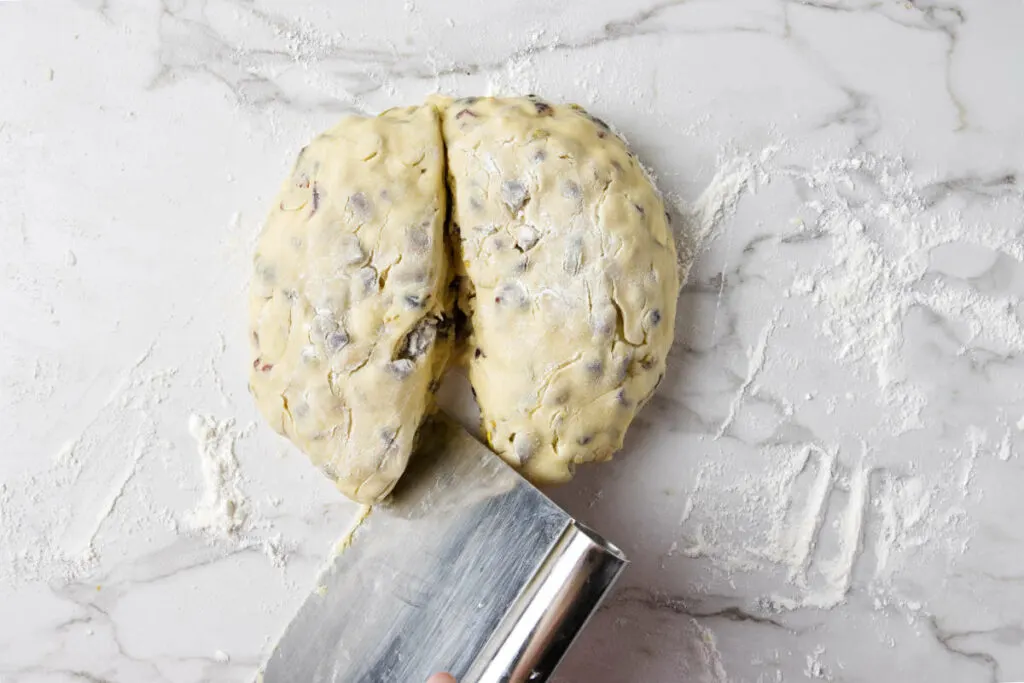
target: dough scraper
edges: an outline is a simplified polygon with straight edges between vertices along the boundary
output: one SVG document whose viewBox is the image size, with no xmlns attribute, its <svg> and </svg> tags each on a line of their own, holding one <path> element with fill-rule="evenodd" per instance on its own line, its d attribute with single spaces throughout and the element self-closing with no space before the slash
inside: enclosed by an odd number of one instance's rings
<svg viewBox="0 0 1024 683">
<path fill-rule="evenodd" d="M 432 673 L 449 672 L 461 683 L 545 682 L 628 563 L 622 552 L 566 513 L 447 416 L 440 412 L 421 427 L 420 443 L 405 474 L 388 500 L 373 507 L 348 537 L 276 645 L 262 673 L 262 683 L 424 683 Z"/>
</svg>

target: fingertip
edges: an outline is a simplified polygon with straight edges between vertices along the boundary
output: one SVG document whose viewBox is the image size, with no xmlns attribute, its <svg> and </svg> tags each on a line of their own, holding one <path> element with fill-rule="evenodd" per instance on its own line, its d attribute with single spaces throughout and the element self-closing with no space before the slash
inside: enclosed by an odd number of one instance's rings
<svg viewBox="0 0 1024 683">
<path fill-rule="evenodd" d="M 450 675 L 446 673 L 439 673 L 433 675 L 428 679 L 427 683 L 457 683 L 455 679 Z"/>
</svg>

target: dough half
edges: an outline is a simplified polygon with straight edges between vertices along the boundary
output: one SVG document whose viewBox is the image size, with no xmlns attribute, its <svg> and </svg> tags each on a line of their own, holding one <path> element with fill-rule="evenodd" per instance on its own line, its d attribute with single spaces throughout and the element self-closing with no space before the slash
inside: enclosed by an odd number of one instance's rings
<svg viewBox="0 0 1024 683">
<path fill-rule="evenodd" d="M 349 117 L 314 140 L 300 154 L 273 207 L 257 245 L 250 308 L 253 360 L 250 385 L 261 412 L 271 425 L 301 448 L 349 497 L 367 504 L 387 496 L 405 469 L 417 429 L 431 405 L 432 388 L 446 363 L 449 309 L 447 256 L 443 233 L 446 208 L 443 149 L 438 112 L 432 105 L 392 110 L 373 118 Z"/>
<path fill-rule="evenodd" d="M 572 477 L 574 464 L 609 459 L 621 446 L 627 427 L 662 378 L 672 340 L 679 284 L 674 245 L 663 202 L 638 161 L 604 123 L 575 106 L 552 105 L 535 98 L 472 98 L 446 103 L 443 123 L 448 157 L 449 185 L 453 195 L 453 235 L 461 278 L 459 304 L 472 323 L 469 377 L 481 409 L 484 429 L 491 447 L 535 482 L 560 482 Z"/>
</svg>

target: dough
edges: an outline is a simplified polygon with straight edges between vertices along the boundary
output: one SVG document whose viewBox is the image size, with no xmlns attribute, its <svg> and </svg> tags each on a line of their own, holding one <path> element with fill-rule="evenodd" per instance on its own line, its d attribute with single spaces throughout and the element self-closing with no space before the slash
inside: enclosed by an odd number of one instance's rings
<svg viewBox="0 0 1024 683">
<path fill-rule="evenodd" d="M 265 418 L 311 457 L 347 496 L 368 504 L 385 498 L 405 470 L 419 425 L 432 407 L 432 395 L 450 354 L 454 290 L 464 319 L 468 370 L 491 448 L 537 483 L 558 482 L 571 478 L 575 464 L 608 459 L 621 447 L 626 428 L 661 380 L 673 334 L 678 283 L 674 246 L 662 200 L 639 164 L 609 127 L 576 106 L 554 106 L 535 98 L 434 98 L 424 106 L 392 110 L 374 118 L 349 117 L 305 147 L 275 204 L 257 246 L 250 307 L 253 354 L 251 389 Z M 445 244 L 447 193 L 454 198 Z M 448 248 L 458 256 L 449 264 Z"/>
<path fill-rule="evenodd" d="M 386 497 L 406 467 L 417 428 L 431 406 L 432 389 L 447 360 L 449 270 L 443 233 L 446 210 L 443 146 L 437 109 L 429 106 L 390 110 L 375 118 L 349 117 L 313 141 L 300 154 L 291 175 L 279 193 L 256 248 L 250 307 L 253 358 L 250 386 L 262 414 L 274 428 L 298 445 L 349 497 L 368 504 Z"/>
<path fill-rule="evenodd" d="M 453 206 L 451 230 L 459 260 L 459 305 L 471 323 L 469 376 L 481 410 L 485 434 L 492 448 L 537 483 L 569 480 L 575 464 L 609 459 L 621 446 L 627 427 L 661 380 L 672 341 L 679 283 L 673 240 L 662 200 L 640 165 L 617 136 L 578 106 L 554 106 L 535 98 L 497 99 L 470 98 L 447 103 L 443 119 Z"/>
</svg>

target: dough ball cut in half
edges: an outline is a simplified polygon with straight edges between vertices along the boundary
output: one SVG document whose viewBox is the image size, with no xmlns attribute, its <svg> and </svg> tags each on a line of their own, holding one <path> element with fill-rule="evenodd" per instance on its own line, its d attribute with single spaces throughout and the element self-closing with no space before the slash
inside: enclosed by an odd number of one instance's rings
<svg viewBox="0 0 1024 683">
<path fill-rule="evenodd" d="M 453 198 L 451 230 L 460 278 L 459 304 L 471 323 L 469 377 L 480 406 L 485 434 L 494 450 L 537 483 L 561 482 L 571 478 L 575 464 L 609 459 L 621 446 L 627 427 L 661 380 L 672 341 L 679 283 L 674 244 L 663 202 L 647 175 L 621 139 L 579 107 L 552 105 L 535 98 L 468 98 L 447 103 L 442 125 L 447 147 L 449 183 Z"/>
<path fill-rule="evenodd" d="M 444 232 L 446 208 L 445 163 L 438 111 L 432 106 L 393 109 L 374 118 L 348 117 L 303 148 L 273 207 L 256 248 L 250 303 L 252 365 L 250 386 L 263 416 L 307 454 L 350 497 L 365 504 L 379 501 L 390 492 L 407 465 L 417 429 L 431 406 L 432 388 L 447 362 L 447 297 L 449 278 Z"/>
<path fill-rule="evenodd" d="M 578 106 L 551 105 L 535 98 L 433 98 L 424 106 L 391 110 L 373 118 L 349 117 L 304 148 L 277 199 L 257 245 L 251 291 L 252 389 L 264 418 L 299 447 L 351 498 L 369 504 L 385 498 L 406 468 L 420 423 L 433 407 L 433 392 L 449 358 L 455 290 L 466 327 L 468 374 L 481 411 L 484 431 L 492 449 L 538 484 L 569 480 L 577 463 L 609 459 L 622 444 L 627 427 L 661 380 L 672 341 L 679 283 L 674 244 L 662 200 L 647 175 L 620 138 Z M 448 195 L 454 204 L 445 225 Z"/>
</svg>

